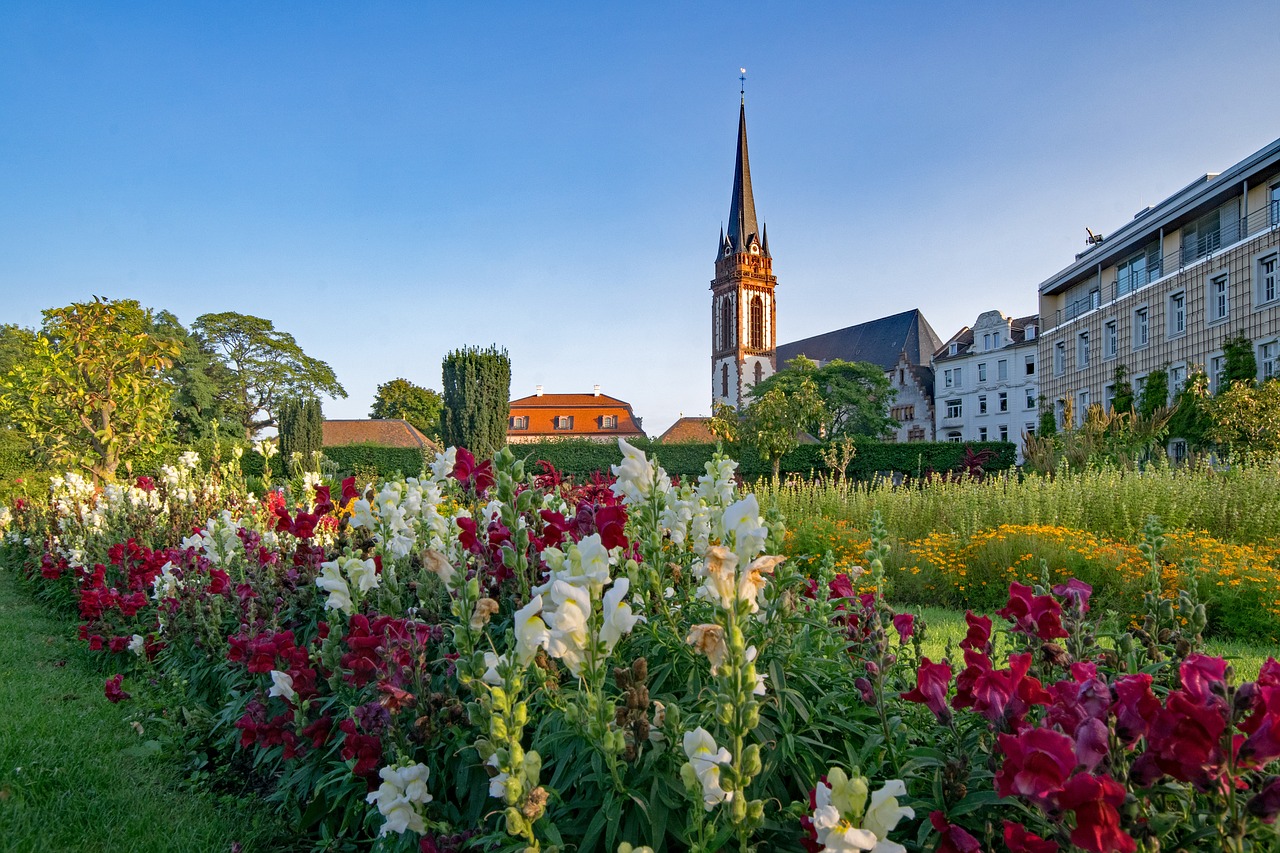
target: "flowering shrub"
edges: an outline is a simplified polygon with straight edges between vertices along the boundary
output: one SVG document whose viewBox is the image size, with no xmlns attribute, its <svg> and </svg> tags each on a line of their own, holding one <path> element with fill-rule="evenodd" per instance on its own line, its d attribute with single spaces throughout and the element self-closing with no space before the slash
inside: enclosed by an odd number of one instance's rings
<svg viewBox="0 0 1280 853">
<path fill-rule="evenodd" d="M 108 670 L 105 698 L 134 709 L 199 768 L 220 766 L 263 787 L 319 843 L 339 836 L 388 850 L 514 849 L 1009 850 L 1133 851 L 1139 849 L 1274 849 L 1280 800 L 1280 664 L 1269 660 L 1256 682 L 1235 685 L 1226 663 L 1198 651 L 1207 618 L 1199 583 L 1164 591 L 1169 538 L 1150 525 L 1136 551 L 1145 569 L 1137 628 L 1100 639 L 1092 586 L 1078 579 L 1018 575 L 994 620 L 969 613 L 965 640 L 936 662 L 922 653 L 928 625 L 886 603 L 893 549 L 878 519 L 866 530 L 865 569 L 848 561 L 783 559 L 783 520 L 737 489 L 733 461 L 716 456 L 698 479 L 677 482 L 624 442 L 614 479 L 578 486 L 554 476 L 532 477 L 508 449 L 488 461 L 451 447 L 419 476 L 373 484 L 300 477 L 296 496 L 248 494 L 236 459 L 208 470 L 189 456 L 154 480 L 100 488 L 72 474 L 55 481 L 45 504 L 15 506 L 7 517 L 4 557 L 44 597 L 78 615 L 82 639 Z"/>
</svg>

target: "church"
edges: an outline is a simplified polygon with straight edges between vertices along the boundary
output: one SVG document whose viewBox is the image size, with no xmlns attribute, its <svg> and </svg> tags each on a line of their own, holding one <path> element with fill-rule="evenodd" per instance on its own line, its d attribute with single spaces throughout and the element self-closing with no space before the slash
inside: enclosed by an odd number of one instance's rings
<svg viewBox="0 0 1280 853">
<path fill-rule="evenodd" d="M 897 394 L 890 414 L 902 424 L 893 437 L 899 441 L 934 440 L 933 371 L 930 360 L 943 343 L 919 310 L 912 310 L 779 346 L 776 335 L 776 286 L 766 227 L 757 218 L 751 181 L 743 94 L 740 101 L 736 156 L 727 233 L 722 227 L 715 262 L 715 277 L 711 282 L 712 303 L 711 356 L 712 411 L 723 404 L 740 409 L 749 402 L 750 389 L 801 354 L 821 364 L 835 359 L 871 362 L 881 367 Z"/>
</svg>

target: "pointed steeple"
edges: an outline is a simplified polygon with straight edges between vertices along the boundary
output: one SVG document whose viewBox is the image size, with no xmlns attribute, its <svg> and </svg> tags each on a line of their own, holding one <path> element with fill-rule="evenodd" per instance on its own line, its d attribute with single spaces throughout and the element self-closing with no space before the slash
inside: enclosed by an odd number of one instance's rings
<svg viewBox="0 0 1280 853">
<path fill-rule="evenodd" d="M 740 115 L 738 133 L 738 142 L 728 230 L 728 238 L 735 252 L 747 252 L 752 239 L 760 239 L 752 190 L 748 154 L 745 115 L 745 100 L 740 104 Z"/>
</svg>

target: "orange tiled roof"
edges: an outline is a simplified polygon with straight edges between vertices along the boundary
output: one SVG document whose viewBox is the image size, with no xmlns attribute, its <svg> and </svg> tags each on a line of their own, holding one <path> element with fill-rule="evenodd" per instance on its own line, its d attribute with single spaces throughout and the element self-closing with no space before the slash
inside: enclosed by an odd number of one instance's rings
<svg viewBox="0 0 1280 853">
<path fill-rule="evenodd" d="M 357 444 L 372 444 L 382 446 L 412 448 L 435 452 L 440 449 L 438 445 L 405 420 L 393 419 L 353 419 L 349 420 L 326 420 L 322 422 L 322 445 L 327 447 Z"/>
<path fill-rule="evenodd" d="M 554 394 L 532 395 L 512 400 L 510 404 L 510 418 L 527 418 L 527 428 L 513 429 L 509 420 L 508 435 L 510 440 L 550 437 L 641 437 L 645 435 L 629 403 L 606 395 L 584 394 Z M 556 419 L 560 417 L 572 418 L 572 427 L 556 429 Z M 604 427 L 604 417 L 616 418 L 616 427 Z"/>
<path fill-rule="evenodd" d="M 711 417 L 683 417 L 678 420 L 658 438 L 661 443 L 714 443 L 718 440 L 709 428 Z"/>
</svg>

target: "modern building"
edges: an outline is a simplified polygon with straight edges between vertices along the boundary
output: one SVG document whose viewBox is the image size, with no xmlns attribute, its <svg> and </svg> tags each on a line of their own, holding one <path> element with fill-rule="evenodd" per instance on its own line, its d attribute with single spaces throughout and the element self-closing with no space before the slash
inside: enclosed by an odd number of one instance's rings
<svg viewBox="0 0 1280 853">
<path fill-rule="evenodd" d="M 1061 421 L 1068 402 L 1078 421 L 1092 404 L 1110 406 L 1117 366 L 1123 366 L 1137 393 L 1151 370 L 1167 370 L 1171 395 L 1176 392 L 1193 370 L 1204 369 L 1215 391 L 1225 366 L 1223 340 L 1243 333 L 1255 346 L 1260 380 L 1280 374 L 1280 284 L 1276 262 L 1280 253 L 1280 139 L 1220 173 L 1206 174 L 1158 204 L 1139 211 L 1131 220 L 1104 237 L 1090 234 L 1089 246 L 1074 262 L 1039 285 L 1040 315 L 1043 325 L 1039 343 L 1041 390 Z"/>
<path fill-rule="evenodd" d="M 776 309 L 774 295 L 777 281 L 774 275 L 766 230 L 758 224 L 752 190 L 745 121 L 745 99 L 740 104 L 737 151 L 727 234 L 722 227 L 717 250 L 714 278 L 711 282 L 712 300 L 712 411 L 720 404 L 740 408 L 749 389 L 776 372 Z"/>
<path fill-rule="evenodd" d="M 974 441 L 1010 441 L 1018 444 L 1018 463 L 1022 462 L 1023 434 L 1036 434 L 1039 395 L 1037 317 L 1009 318 L 996 309 L 979 315 L 973 326 L 963 328 L 934 353 L 933 366 L 937 440 L 961 442 Z"/>
<path fill-rule="evenodd" d="M 330 447 L 366 444 L 387 447 L 411 448 L 434 454 L 442 449 L 440 445 L 425 435 L 406 420 L 396 419 L 340 419 L 322 421 L 322 447 Z"/>
<path fill-rule="evenodd" d="M 849 362 L 861 361 L 876 364 L 884 371 L 896 393 L 889 413 L 901 424 L 893 437 L 897 441 L 934 441 L 935 374 L 931 366 L 931 357 L 942 345 L 942 341 L 918 309 L 908 311 L 778 346 L 776 360 L 783 366 L 801 354 L 821 365 L 837 359 Z"/>
<path fill-rule="evenodd" d="M 620 437 L 629 439 L 645 437 L 640 419 L 635 416 L 629 403 L 600 393 L 600 386 L 596 385 L 592 393 L 545 394 L 539 384 L 534 395 L 511 400 L 508 427 L 508 442 L 515 444 L 569 438 L 614 441 Z"/>
</svg>

